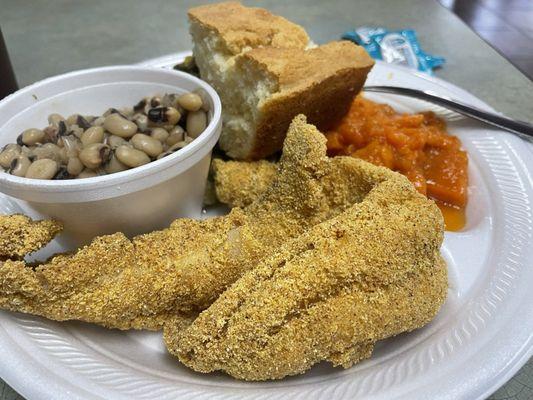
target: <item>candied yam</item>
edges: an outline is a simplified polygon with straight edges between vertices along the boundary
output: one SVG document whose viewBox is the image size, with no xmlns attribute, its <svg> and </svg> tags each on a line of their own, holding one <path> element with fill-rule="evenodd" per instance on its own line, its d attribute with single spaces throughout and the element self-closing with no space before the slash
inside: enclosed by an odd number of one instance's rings
<svg viewBox="0 0 533 400">
<path fill-rule="evenodd" d="M 399 126 L 407 128 L 420 128 L 422 124 L 423 124 L 425 119 L 424 115 L 420 114 L 403 114 L 398 117 L 397 122 Z"/>
<path fill-rule="evenodd" d="M 424 116 L 424 124 L 435 127 L 440 131 L 446 131 L 446 125 L 445 121 L 438 117 L 434 112 L 428 111 L 420 113 Z"/>
<path fill-rule="evenodd" d="M 368 142 L 368 138 L 364 136 L 364 131 L 361 129 L 354 129 L 350 131 L 343 132 L 342 136 L 344 140 L 348 143 L 353 145 L 359 148 L 365 146 Z"/>
<path fill-rule="evenodd" d="M 395 147 L 399 148 L 405 146 L 406 146 L 409 141 L 409 136 L 402 132 L 397 130 L 392 130 L 387 133 L 387 141 Z"/>
<path fill-rule="evenodd" d="M 445 122 L 432 112 L 413 114 L 400 114 L 388 105 L 375 103 L 358 95 L 352 104 L 348 113 L 327 135 L 328 141 L 328 155 L 351 155 L 378 165 L 384 166 L 404 174 L 420 192 L 431 198 L 451 207 L 464 208 L 466 204 L 468 179 L 467 173 L 468 161 L 467 154 L 461 148 L 461 142 L 457 137 L 447 134 Z M 455 227 L 459 224 L 450 224 Z"/>
<path fill-rule="evenodd" d="M 394 154 L 391 146 L 386 143 L 381 143 L 377 140 L 373 140 L 370 144 L 363 148 L 359 149 L 351 154 L 355 157 L 360 158 L 370 162 L 376 165 L 384 166 L 390 169 L 394 166 Z"/>
<path fill-rule="evenodd" d="M 427 160 L 423 170 L 427 180 L 428 194 L 431 197 L 446 203 L 460 207 L 465 207 L 467 199 L 467 189 L 468 179 L 467 172 L 468 160 L 466 152 L 456 148 L 429 148 L 426 152 Z"/>
</svg>

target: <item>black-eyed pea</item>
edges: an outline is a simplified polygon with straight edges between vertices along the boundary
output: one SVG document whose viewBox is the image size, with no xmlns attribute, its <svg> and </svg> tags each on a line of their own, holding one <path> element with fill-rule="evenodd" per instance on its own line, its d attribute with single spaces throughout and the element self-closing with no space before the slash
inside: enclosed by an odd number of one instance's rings
<svg viewBox="0 0 533 400">
<path fill-rule="evenodd" d="M 188 112 L 186 122 L 186 127 L 187 135 L 192 138 L 196 138 L 206 129 L 207 123 L 207 114 L 202 110 L 198 110 L 200 111 Z"/>
<path fill-rule="evenodd" d="M 116 113 L 120 114 L 120 113 L 116 108 L 110 107 L 112 108 L 108 108 L 103 114 L 103 117 L 106 117 L 114 113 Z"/>
<path fill-rule="evenodd" d="M 158 140 L 150 136 L 143 134 L 138 133 L 131 138 L 131 142 L 134 148 L 142 151 L 151 157 L 155 157 L 163 152 L 163 147 L 162 143 Z"/>
<path fill-rule="evenodd" d="M 178 105 L 177 98 L 180 96 L 174 93 L 167 93 L 162 97 L 161 106 L 168 107 L 173 107 L 177 108 L 176 106 Z"/>
<path fill-rule="evenodd" d="M 83 164 L 78 157 L 71 157 L 68 159 L 67 166 L 67 170 L 69 174 L 73 176 L 77 176 L 84 170 L 84 166 Z"/>
<path fill-rule="evenodd" d="M 31 153 L 32 157 L 38 160 L 43 159 L 51 159 L 57 162 L 61 161 L 60 147 L 55 144 L 51 143 L 48 143 L 32 148 Z"/>
<path fill-rule="evenodd" d="M 51 125 L 56 125 L 56 127 L 59 123 L 61 121 L 65 122 L 65 118 L 61 115 L 56 113 L 53 113 L 48 116 L 48 123 Z"/>
<path fill-rule="evenodd" d="M 149 163 L 150 159 L 147 154 L 142 151 L 123 145 L 115 149 L 115 154 L 118 160 L 129 167 L 133 168 Z"/>
<path fill-rule="evenodd" d="M 118 146 L 122 145 L 126 145 L 128 142 L 123 138 L 119 136 L 113 135 L 109 135 L 106 140 L 105 143 L 109 145 L 113 150 L 117 148 Z"/>
<path fill-rule="evenodd" d="M 86 167 L 90 169 L 95 169 L 104 164 L 110 159 L 111 154 L 111 150 L 109 146 L 105 144 L 101 143 L 95 143 L 89 145 L 81 150 L 79 154 L 79 158 L 82 163 Z"/>
<path fill-rule="evenodd" d="M 115 135 L 119 136 L 123 138 L 129 138 L 133 136 L 137 132 L 138 128 L 135 122 L 130 121 L 126 119 L 117 113 L 113 113 L 108 115 L 105 119 L 103 126 L 106 130 Z"/>
<path fill-rule="evenodd" d="M 149 123 L 153 126 L 172 125 L 176 125 L 179 121 L 181 117 L 181 113 L 177 109 L 173 107 L 157 107 L 151 108 L 148 112 L 148 117 Z"/>
<path fill-rule="evenodd" d="M 93 120 L 92 123 L 93 126 L 103 126 L 105 119 L 105 117 L 101 116 L 102 117 L 98 117 Z"/>
<path fill-rule="evenodd" d="M 134 114 L 133 118 L 132 116 L 132 121 L 137 125 L 139 133 L 140 132 L 146 132 L 148 128 L 149 123 L 148 118 L 146 115 L 142 114 Z"/>
<path fill-rule="evenodd" d="M 118 160 L 118 159 L 114 153 L 108 163 L 104 166 L 104 171 L 108 174 L 110 174 L 123 171 L 129 169 L 129 167 Z"/>
<path fill-rule="evenodd" d="M 151 97 L 148 102 L 149 106 L 152 107 L 152 108 L 161 106 L 162 102 L 162 99 L 160 95 L 155 95 Z"/>
<path fill-rule="evenodd" d="M 104 131 L 103 127 L 99 126 L 93 126 L 84 131 L 80 138 L 83 146 L 87 146 L 94 143 L 102 143 L 104 138 Z"/>
<path fill-rule="evenodd" d="M 48 180 L 53 178 L 57 173 L 59 168 L 58 164 L 55 160 L 43 158 L 35 161 L 29 166 L 24 177 L 28 178 L 39 179 L 44 179 Z"/>
<path fill-rule="evenodd" d="M 197 111 L 201 109 L 203 104 L 202 98 L 198 95 L 198 94 L 190 92 L 192 93 L 187 93 L 182 95 L 178 97 L 178 104 L 186 110 L 189 111 Z"/>
<path fill-rule="evenodd" d="M 153 128 L 150 133 L 150 136 L 155 139 L 163 143 L 166 141 L 169 136 L 169 132 L 165 129 L 161 128 Z"/>
<path fill-rule="evenodd" d="M 167 107 L 166 113 L 167 123 L 169 125 L 176 125 L 179 121 L 181 118 L 181 114 L 179 110 L 173 107 Z"/>
<path fill-rule="evenodd" d="M 66 118 L 66 122 L 69 127 L 72 125 L 77 124 L 78 116 L 80 115 L 76 114 L 71 114 Z"/>
<path fill-rule="evenodd" d="M 24 177 L 25 176 L 28 169 L 32 162 L 31 162 L 27 156 L 23 155 L 19 155 L 14 159 L 12 161 L 8 172 L 13 175 L 20 177 Z"/>
<path fill-rule="evenodd" d="M 98 173 L 96 171 L 89 169 L 84 169 L 81 173 L 76 176 L 76 179 L 81 179 L 94 177 L 98 176 Z"/>
<path fill-rule="evenodd" d="M 59 121 L 58 126 L 58 130 L 57 134 L 59 137 L 63 136 L 67 134 L 67 125 L 65 121 Z"/>
<path fill-rule="evenodd" d="M 77 125 L 84 130 L 86 130 L 90 128 L 92 126 L 86 118 L 80 115 L 77 116 L 76 123 Z"/>
<path fill-rule="evenodd" d="M 13 143 L 5 146 L 0 153 L 0 165 L 4 168 L 9 168 L 13 159 L 15 159 L 21 152 L 21 146 Z"/>
<path fill-rule="evenodd" d="M 185 147 L 188 144 L 184 141 L 180 141 L 167 148 L 166 150 L 157 157 L 157 159 L 160 159 L 171 154 L 180 149 Z"/>
<path fill-rule="evenodd" d="M 16 142 L 20 145 L 25 145 L 30 146 L 34 145 L 38 143 L 43 143 L 46 136 L 45 132 L 42 130 L 34 128 L 30 128 L 22 132 Z"/>
<path fill-rule="evenodd" d="M 178 142 L 180 142 L 184 140 L 185 136 L 185 132 L 183 128 L 181 126 L 177 125 L 169 132 L 169 135 L 165 142 L 168 146 L 171 146 Z"/>
</svg>

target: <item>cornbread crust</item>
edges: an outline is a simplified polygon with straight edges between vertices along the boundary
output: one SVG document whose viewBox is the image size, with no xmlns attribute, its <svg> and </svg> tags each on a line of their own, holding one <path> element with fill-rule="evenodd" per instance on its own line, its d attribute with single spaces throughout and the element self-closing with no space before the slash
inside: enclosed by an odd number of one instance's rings
<svg viewBox="0 0 533 400">
<path fill-rule="evenodd" d="M 347 41 L 331 42 L 330 43 L 308 50 L 281 48 L 257 48 L 245 53 L 236 60 L 236 68 L 243 71 L 252 70 L 260 71 L 276 83 L 277 91 L 264 101 L 259 103 L 259 115 L 251 152 L 244 158 L 251 159 L 261 159 L 281 149 L 287 128 L 296 114 L 305 114 L 308 121 L 320 130 L 325 130 L 344 116 L 347 112 L 355 96 L 361 89 L 374 62 L 363 48 Z"/>
<path fill-rule="evenodd" d="M 14 215 L 4 215 L 0 216 L 0 260 L 8 258 L 17 259 L 23 258 L 27 254 L 31 253 L 39 249 L 45 245 L 50 241 L 62 230 L 62 226 L 59 222 L 51 220 L 33 221 L 28 217 L 23 215 L 16 214 Z"/>
<path fill-rule="evenodd" d="M 244 7 L 237 3 L 221 3 L 191 9 L 189 13 L 190 31 L 194 43 L 193 52 L 201 77 L 213 86 L 220 96 L 223 107 L 223 127 L 219 142 L 220 147 L 231 158 L 248 160 L 263 158 L 281 149 L 288 126 L 294 117 L 300 113 L 306 115 L 310 122 L 323 129 L 345 115 L 353 98 L 363 85 L 367 75 L 374 63 L 363 48 L 350 42 L 335 42 L 309 49 L 307 35 L 301 27 L 264 10 Z"/>
<path fill-rule="evenodd" d="M 305 117 L 299 116 L 294 120 L 286 140 L 277 178 L 263 195 L 244 209 L 234 208 L 228 215 L 207 220 L 178 219 L 167 229 L 139 236 L 131 240 L 120 233 L 95 238 L 92 243 L 73 254 L 55 256 L 47 263 L 29 268 L 24 262 L 7 260 L 0 268 L 0 308 L 40 315 L 56 320 L 75 319 L 121 329 L 160 329 L 169 318 L 179 315 L 181 320 L 189 320 L 198 312 L 208 307 L 229 285 L 288 240 L 298 236 L 309 228 L 338 214 L 362 198 L 378 180 L 385 180 L 393 172 L 377 167 L 360 168 L 365 162 L 349 158 L 329 159 L 326 155 L 325 137 L 311 125 L 306 124 Z"/>
<path fill-rule="evenodd" d="M 376 341 L 421 327 L 432 319 L 445 301 L 447 289 L 446 268 L 439 251 L 443 238 L 443 219 L 436 205 L 417 192 L 411 183 L 398 174 L 390 173 L 386 180 L 376 179 L 362 201 L 355 204 L 339 215 L 311 228 L 260 262 L 258 266 L 243 276 L 225 292 L 185 330 L 176 331 L 170 323 L 165 326 L 164 335 L 168 350 L 189 367 L 204 373 L 221 370 L 239 379 L 252 380 L 280 379 L 288 375 L 303 373 L 316 363 L 326 360 L 346 368 L 359 360 L 369 357 Z M 358 162 L 362 176 L 369 172 L 368 181 L 376 178 L 375 167 Z"/>
<path fill-rule="evenodd" d="M 259 8 L 244 7 L 238 2 L 224 2 L 192 8 L 188 11 L 189 20 L 207 30 L 215 32 L 222 43 L 224 51 L 235 56 L 245 49 L 263 46 L 304 48 L 308 45 L 309 37 L 302 27 L 289 21 L 282 17 L 274 15 L 265 9 Z"/>
</svg>

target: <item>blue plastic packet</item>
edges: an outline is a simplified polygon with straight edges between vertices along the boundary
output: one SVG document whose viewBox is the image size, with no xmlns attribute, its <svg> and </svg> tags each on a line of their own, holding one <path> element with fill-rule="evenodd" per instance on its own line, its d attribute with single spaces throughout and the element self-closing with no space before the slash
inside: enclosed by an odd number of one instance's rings
<svg viewBox="0 0 533 400">
<path fill-rule="evenodd" d="M 406 66 L 433 75 L 433 69 L 443 65 L 445 61 L 444 57 L 434 56 L 426 53 L 421 49 L 414 30 L 406 29 L 407 30 L 390 31 L 381 27 L 362 27 L 352 31 L 346 32 L 341 38 L 353 41 L 364 47 L 372 58 L 384 61 L 388 63 Z"/>
</svg>

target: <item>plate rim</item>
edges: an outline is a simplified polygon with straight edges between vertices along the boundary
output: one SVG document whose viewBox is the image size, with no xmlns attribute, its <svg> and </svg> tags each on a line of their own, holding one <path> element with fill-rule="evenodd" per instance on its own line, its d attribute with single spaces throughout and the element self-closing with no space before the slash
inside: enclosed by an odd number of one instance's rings
<svg viewBox="0 0 533 400">
<path fill-rule="evenodd" d="M 491 387 L 487 386 L 483 393 L 476 393 L 476 399 L 491 393 L 517 371 L 533 354 L 533 335 L 531 335 L 522 348 L 526 350 L 521 354 L 517 352 L 513 358 L 512 366 L 506 369 L 501 369 L 506 373 L 500 374 L 499 378 L 492 383 Z M 396 66 L 386 65 L 387 68 L 404 72 L 437 84 L 446 89 L 453 89 L 452 91 L 470 100 L 474 99 L 478 106 L 482 106 L 488 110 L 494 111 L 491 107 L 473 95 L 461 88 L 439 78 L 424 75 L 419 72 Z M 21 388 L 17 385 L 12 383 L 12 379 L 8 376 L 14 375 L 13 380 L 15 380 L 15 373 L 11 374 L 9 368 L 7 368 L 7 363 L 3 362 L 0 366 L 0 376 L 20 393 L 32 398 L 44 398 L 44 392 L 31 387 L 31 385 Z M 169 56 L 169 55 L 143 62 L 142 64 L 150 61 L 155 62 Z M 83 387 L 71 385 L 76 389 L 86 391 Z M 185 53 L 190 54 L 190 51 L 171 55 L 175 57 Z M 0 339 L 0 349 L 4 347 Z M 55 393 L 47 393 L 47 395 L 52 395 Z M 5 329 L 0 325 L 2 331 Z M 90 394 L 94 396 L 94 391 Z M 513 145 L 507 145 L 513 148 Z M 518 141 L 513 144 L 517 145 Z M 494 131 L 500 132 L 498 129 Z"/>
</svg>

